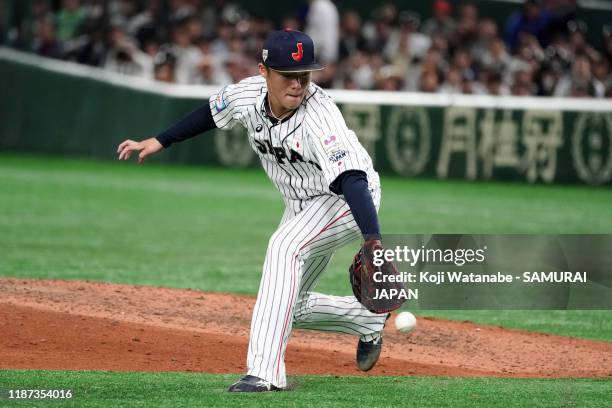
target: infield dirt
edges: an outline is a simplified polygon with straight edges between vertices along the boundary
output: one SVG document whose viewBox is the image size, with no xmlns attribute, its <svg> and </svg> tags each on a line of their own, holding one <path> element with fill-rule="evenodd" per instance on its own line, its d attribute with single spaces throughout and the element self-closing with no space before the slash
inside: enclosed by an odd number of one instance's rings
<svg viewBox="0 0 612 408">
<path fill-rule="evenodd" d="M 254 297 L 187 290 L 76 281 L 0 279 L 0 369 L 43 369 L 141 371 L 180 371 L 222 373 L 240 373 L 244 372 L 251 314 L 254 303 Z M 354 359 L 357 338 L 353 336 L 298 330 L 293 331 L 286 357 L 288 374 L 365 375 L 415 375 L 525 377 L 543 378 L 552 377 L 612 377 L 612 342 L 595 341 L 550 335 L 456 321 L 419 317 L 416 331 L 408 335 L 397 333 L 391 324 L 387 325 L 382 357 L 376 367 L 366 374 L 356 369 Z"/>
</svg>

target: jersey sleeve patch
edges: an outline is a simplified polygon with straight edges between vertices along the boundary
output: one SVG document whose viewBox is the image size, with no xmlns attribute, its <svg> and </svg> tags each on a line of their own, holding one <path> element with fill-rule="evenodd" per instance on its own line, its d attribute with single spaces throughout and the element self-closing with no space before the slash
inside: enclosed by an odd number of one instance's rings
<svg viewBox="0 0 612 408">
<path fill-rule="evenodd" d="M 330 162 L 336 164 L 340 162 L 343 158 L 347 156 L 348 152 L 339 139 L 336 135 L 331 135 L 323 138 L 322 145 L 324 150 L 327 157 Z"/>
<path fill-rule="evenodd" d="M 215 98 L 214 105 L 215 103 L 215 109 L 219 112 L 223 111 L 227 106 L 224 96 L 225 91 L 227 87 L 227 86 L 220 90 L 219 92 Z"/>
<path fill-rule="evenodd" d="M 335 163 L 339 165 L 341 164 L 341 160 L 347 156 L 347 151 L 345 150 L 340 149 L 333 152 L 329 154 L 328 158 L 331 163 Z"/>
<path fill-rule="evenodd" d="M 340 149 L 342 147 L 338 137 L 334 135 L 330 135 L 330 136 L 324 138 L 323 141 L 323 147 L 324 151 L 328 154 L 330 154 L 335 151 Z"/>
</svg>

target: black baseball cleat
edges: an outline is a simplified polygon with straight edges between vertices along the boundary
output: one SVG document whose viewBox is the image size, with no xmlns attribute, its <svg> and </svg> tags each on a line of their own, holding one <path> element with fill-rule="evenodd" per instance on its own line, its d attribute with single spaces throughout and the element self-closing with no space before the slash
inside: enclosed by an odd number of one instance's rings
<svg viewBox="0 0 612 408">
<path fill-rule="evenodd" d="M 247 375 L 229 387 L 228 392 L 261 392 L 280 391 L 281 389 L 273 385 L 269 382 L 258 377 Z"/>
<path fill-rule="evenodd" d="M 377 339 L 367 342 L 360 339 L 357 346 L 356 359 L 357 365 L 360 370 L 364 371 L 368 371 L 374 367 L 380 356 L 382 349 L 382 335 L 377 338 Z"/>
<path fill-rule="evenodd" d="M 383 332 L 382 330 L 376 339 L 369 341 L 363 341 L 360 339 L 357 346 L 356 356 L 356 360 L 358 368 L 363 371 L 368 371 L 374 367 L 380 356 L 382 349 L 382 338 Z M 387 313 L 383 327 L 383 330 L 391 314 Z"/>
</svg>

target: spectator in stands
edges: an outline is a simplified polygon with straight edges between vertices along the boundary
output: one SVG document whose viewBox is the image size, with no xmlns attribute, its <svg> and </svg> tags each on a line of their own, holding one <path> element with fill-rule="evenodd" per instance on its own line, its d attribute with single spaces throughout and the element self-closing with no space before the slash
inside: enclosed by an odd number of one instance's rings
<svg viewBox="0 0 612 408">
<path fill-rule="evenodd" d="M 375 88 L 378 90 L 389 91 L 400 91 L 403 87 L 403 80 L 402 73 L 395 70 L 393 66 L 389 65 L 385 65 L 378 71 L 377 75 Z"/>
<path fill-rule="evenodd" d="M 234 34 L 234 27 L 230 24 L 226 22 L 220 22 L 218 26 L 218 30 L 217 34 L 211 44 L 211 51 L 214 55 L 223 60 L 227 59 L 229 52 L 229 45 Z"/>
<path fill-rule="evenodd" d="M 489 69 L 498 73 L 506 72 L 512 60 L 506 49 L 504 42 L 499 38 L 495 38 L 489 42 L 487 49 L 482 52 L 478 62 L 482 69 Z"/>
<path fill-rule="evenodd" d="M 35 39 L 39 34 L 39 26 L 43 23 L 53 22 L 54 16 L 46 0 L 34 0 L 31 4 L 30 13 L 15 27 L 7 34 L 9 44 L 18 49 L 37 52 L 35 49 L 38 45 L 33 43 Z"/>
<path fill-rule="evenodd" d="M 612 74 L 610 70 L 610 60 L 600 55 L 592 64 L 592 69 L 594 80 L 599 81 L 606 89 L 612 85 Z"/>
<path fill-rule="evenodd" d="M 448 38 L 455 32 L 456 27 L 456 23 L 451 14 L 452 10 L 452 6 L 448 0 L 435 0 L 432 5 L 433 17 L 429 19 L 424 23 L 423 30 L 424 33 L 430 36 L 436 34 L 440 34 Z"/>
<path fill-rule="evenodd" d="M 569 39 L 569 48 L 574 55 L 582 54 L 587 55 L 590 60 L 594 61 L 599 58 L 599 53 L 591 46 L 587 43 L 586 36 L 587 29 L 585 23 L 581 21 L 571 21 L 568 23 Z"/>
<path fill-rule="evenodd" d="M 390 72 L 387 64 L 381 52 L 374 52 L 370 54 L 369 63 L 372 69 L 374 78 L 374 88 L 372 89 L 377 89 L 378 81 L 384 76 L 388 76 Z"/>
<path fill-rule="evenodd" d="M 511 94 L 519 96 L 525 96 L 534 95 L 536 91 L 535 84 L 533 78 L 533 74 L 529 66 L 525 66 L 524 68 L 515 71 L 512 79 Z"/>
<path fill-rule="evenodd" d="M 403 59 L 408 57 L 409 63 L 414 59 L 423 59 L 427 51 L 430 47 L 432 43 L 431 37 L 417 31 L 419 26 L 420 20 L 418 14 L 410 12 L 402 11 L 399 15 L 399 30 L 394 30 L 391 35 L 384 49 L 384 54 L 388 60 L 396 59 L 399 53 Z"/>
<path fill-rule="evenodd" d="M 544 9 L 541 4 L 542 0 L 525 0 L 523 6 L 522 10 L 514 13 L 509 17 L 506 24 L 505 39 L 507 46 L 512 52 L 516 51 L 519 45 L 519 38 L 522 32 L 528 34 L 537 38 L 541 45 L 546 45 L 547 41 L 547 28 L 552 21 L 552 17 L 549 12 Z"/>
<path fill-rule="evenodd" d="M 315 51 L 319 60 L 324 64 L 337 63 L 339 55 L 339 13 L 334 3 L 330 0 L 309 0 L 309 7 L 306 22 L 305 31 L 313 40 L 317 46 Z"/>
<path fill-rule="evenodd" d="M 161 0 L 150 0 L 146 2 L 146 7 L 142 10 L 133 14 L 127 21 L 127 30 L 129 34 L 138 40 L 138 41 L 144 48 L 146 44 L 159 44 L 159 37 L 163 36 L 164 32 L 159 28 L 164 26 L 162 14 Z M 146 50 L 144 50 L 149 54 L 152 53 Z"/>
<path fill-rule="evenodd" d="M 490 70 L 491 71 L 486 71 L 486 75 L 482 75 L 481 83 L 484 83 L 485 89 L 485 93 L 490 95 L 501 96 L 510 95 L 510 90 L 508 86 L 504 83 L 503 77 L 500 71 Z"/>
<path fill-rule="evenodd" d="M 135 27 L 132 23 L 133 19 L 139 15 L 138 5 L 136 0 L 111 0 L 109 8 L 109 17 L 111 21 L 122 21 L 125 27 L 126 32 L 130 37 L 135 37 L 137 32 Z"/>
<path fill-rule="evenodd" d="M 78 32 L 78 31 L 86 16 L 84 8 L 81 7 L 80 0 L 62 0 L 62 6 L 57 15 L 57 36 L 60 41 L 65 41 L 74 38 Z"/>
<path fill-rule="evenodd" d="M 494 19 L 479 16 L 478 3 L 473 0 L 437 0 L 432 2 L 433 16 L 419 30 L 420 18 L 413 12 L 400 10 L 394 2 L 386 2 L 369 17 L 362 19 L 355 11 L 347 10 L 342 15 L 341 33 L 335 42 L 339 50 L 336 62 L 327 62 L 328 69 L 314 74 L 313 79 L 325 87 L 343 87 L 349 89 L 376 89 L 485 94 L 609 96 L 611 92 L 612 36 L 610 26 L 603 30 L 603 48 L 598 50 L 588 41 L 586 24 L 576 19 L 576 0 L 525 0 L 521 10 L 509 17 L 503 42 Z M 245 66 L 255 66 L 266 34 L 275 27 L 274 21 L 250 16 L 230 0 L 29 0 L 30 12 L 17 21 L 6 35 L 11 46 L 55 58 L 62 58 L 123 73 L 156 78 L 168 82 L 222 85 L 252 74 Z M 288 15 L 283 24 L 299 29 L 306 16 L 306 11 Z M 311 7 L 310 25 L 320 22 L 315 16 L 318 5 L 333 5 L 332 0 L 313 0 Z M 451 4 L 459 4 L 456 23 L 451 14 Z M 169 52 L 172 57 L 159 57 Z M 322 55 L 322 59 L 336 60 Z"/>
<path fill-rule="evenodd" d="M 127 75 L 139 76 L 145 78 L 151 78 L 153 74 L 153 61 L 151 57 L 139 49 L 134 40 L 128 36 L 124 25 L 117 21 L 112 27 L 108 37 L 109 45 L 104 64 L 104 68 L 111 71 Z"/>
<path fill-rule="evenodd" d="M 176 83 L 175 76 L 175 58 L 170 51 L 166 49 L 162 49 L 154 59 L 154 79 L 161 82 L 172 83 Z"/>
<path fill-rule="evenodd" d="M 169 3 L 170 12 L 169 21 L 172 22 L 180 21 L 197 13 L 197 2 L 185 0 L 170 0 Z"/>
<path fill-rule="evenodd" d="M 354 82 L 359 89 L 365 89 L 365 90 L 373 88 L 374 84 L 374 73 L 371 65 L 369 56 L 364 52 L 358 51 L 349 57 L 346 71 L 346 75 Z"/>
<path fill-rule="evenodd" d="M 422 84 L 426 83 L 425 89 L 428 89 L 424 92 L 436 92 L 437 88 L 441 81 L 439 73 L 448 71 L 448 66 L 444 60 L 442 54 L 439 50 L 432 46 L 427 53 L 424 60 L 415 66 L 409 73 L 406 86 L 406 90 L 413 91 L 423 90 Z M 425 81 L 422 77 L 426 74 L 430 76 Z M 434 88 L 431 87 L 434 82 L 436 83 Z"/>
<path fill-rule="evenodd" d="M 329 63 L 324 70 L 316 71 L 312 72 L 312 80 L 320 86 L 324 88 L 332 88 L 335 86 L 336 78 L 338 70 L 338 64 L 334 63 Z"/>
<path fill-rule="evenodd" d="M 497 25 L 494 20 L 487 18 L 483 18 L 478 23 L 478 33 L 477 40 L 472 44 L 471 51 L 472 55 L 477 62 L 482 62 L 483 56 L 486 53 L 491 51 L 492 42 L 501 40 L 499 39 Z"/>
<path fill-rule="evenodd" d="M 475 71 L 473 67 L 473 63 L 471 55 L 467 49 L 459 48 L 455 50 L 452 60 L 452 68 L 457 69 L 464 80 L 472 81 L 476 79 L 476 75 Z"/>
<path fill-rule="evenodd" d="M 85 33 L 79 37 L 78 41 L 73 42 L 73 45 L 70 49 L 66 50 L 67 54 L 64 58 L 84 64 L 92 66 L 102 66 L 105 60 L 108 46 L 106 26 L 98 19 L 87 19 L 83 26 Z"/>
<path fill-rule="evenodd" d="M 172 30 L 172 52 L 176 59 L 175 66 L 175 78 L 177 83 L 185 84 L 197 82 L 198 76 L 198 66 L 202 58 L 202 54 L 199 48 L 194 45 L 195 40 L 191 35 L 189 28 L 189 16 L 178 22 Z M 229 42 L 227 45 L 229 53 Z"/>
<path fill-rule="evenodd" d="M 386 3 L 381 7 L 374 11 L 374 20 L 366 23 L 363 29 L 364 36 L 366 40 L 366 50 L 371 53 L 380 52 L 384 49 L 387 43 L 391 37 L 394 30 L 394 21 L 398 12 L 396 5 L 392 3 Z"/>
<path fill-rule="evenodd" d="M 538 71 L 535 79 L 537 84 L 537 95 L 542 96 L 552 96 L 559 81 L 564 74 L 566 62 L 559 57 L 554 48 L 550 47 L 547 50 L 547 57 Z"/>
<path fill-rule="evenodd" d="M 348 75 L 344 75 L 340 80 L 339 83 L 339 87 L 343 89 L 352 90 L 357 90 L 359 89 L 356 82 L 354 81 L 352 77 Z"/>
<path fill-rule="evenodd" d="M 447 72 L 445 80 L 442 84 L 437 90 L 438 93 L 447 94 L 458 94 L 463 93 L 463 79 L 460 71 L 456 68 L 452 68 Z"/>
<path fill-rule="evenodd" d="M 433 69 L 427 69 L 421 73 L 420 78 L 419 86 L 418 90 L 421 92 L 433 93 L 437 91 L 440 84 L 440 74 L 437 70 Z"/>
<path fill-rule="evenodd" d="M 478 80 L 471 80 L 464 77 L 462 85 L 462 90 L 464 94 L 477 94 L 482 95 L 488 93 L 487 89 L 483 83 Z"/>
<path fill-rule="evenodd" d="M 246 61 L 241 55 L 237 54 L 231 54 L 228 58 L 225 63 L 225 69 L 228 74 L 230 79 L 230 83 L 236 83 L 245 77 L 249 76 L 246 70 Z"/>
<path fill-rule="evenodd" d="M 159 40 L 155 37 L 147 37 L 147 38 L 143 40 L 142 45 L 143 51 L 152 58 L 156 57 L 160 50 L 161 44 Z"/>
<path fill-rule="evenodd" d="M 413 68 L 413 61 L 415 57 L 412 52 L 410 38 L 411 40 L 411 35 L 397 35 L 398 44 L 393 46 L 397 48 L 391 53 L 386 54 L 391 67 L 395 74 L 402 78 L 400 82 L 403 88 L 405 82 L 409 80 L 409 74 Z M 388 48 L 384 50 L 388 52 Z"/>
<path fill-rule="evenodd" d="M 561 78 L 555 89 L 555 96 L 570 96 L 583 97 L 587 96 L 598 97 L 603 97 L 605 94 L 605 87 L 599 80 L 592 75 L 591 63 L 586 55 L 577 55 L 574 60 L 570 73 Z"/>
<path fill-rule="evenodd" d="M 450 56 L 450 47 L 448 38 L 441 34 L 434 34 L 431 38 L 432 43 L 430 49 L 434 49 L 440 52 L 441 56 L 444 60 L 448 60 Z"/>
<path fill-rule="evenodd" d="M 366 47 L 366 41 L 361 31 L 361 19 L 358 13 L 352 10 L 348 10 L 343 13 L 341 27 L 341 32 L 339 44 L 339 55 L 341 59 L 346 59 L 358 51 L 364 51 Z"/>
<path fill-rule="evenodd" d="M 230 83 L 231 79 L 230 75 L 226 71 L 224 67 L 220 67 L 218 63 L 216 63 L 213 57 L 205 54 L 200 61 L 198 65 L 198 78 L 196 83 L 206 85 L 222 85 Z"/>
<path fill-rule="evenodd" d="M 244 40 L 238 39 L 232 40 L 229 45 L 228 54 L 225 54 L 224 58 L 219 58 L 212 50 L 212 44 L 210 38 L 202 37 L 195 41 L 201 53 L 201 57 L 197 65 L 197 77 L 194 83 L 210 85 L 224 85 L 232 82 L 232 77 L 227 70 L 227 60 L 232 57 L 230 50 L 234 50 L 235 54 L 245 54 Z"/>
<path fill-rule="evenodd" d="M 478 39 L 478 10 L 475 4 L 469 1 L 461 4 L 459 8 L 459 17 L 456 28 L 452 36 L 452 42 L 454 46 L 459 46 L 465 48 L 471 49 Z"/>
<path fill-rule="evenodd" d="M 536 38 L 526 33 L 521 33 L 520 38 L 520 43 L 517 51 L 510 60 L 505 73 L 505 82 L 511 84 L 512 94 L 515 94 L 515 89 L 520 91 L 520 95 L 524 95 L 525 90 L 522 86 L 526 84 L 515 85 L 516 77 L 521 78 L 525 77 L 527 71 L 531 78 L 540 69 L 540 65 L 544 58 L 544 53 Z M 537 87 L 529 88 L 537 91 Z"/>
<path fill-rule="evenodd" d="M 37 29 L 32 44 L 32 50 L 39 55 L 46 57 L 60 59 L 63 57 L 63 51 L 61 42 L 57 38 L 55 25 L 52 19 L 47 18 L 37 22 Z"/>
</svg>

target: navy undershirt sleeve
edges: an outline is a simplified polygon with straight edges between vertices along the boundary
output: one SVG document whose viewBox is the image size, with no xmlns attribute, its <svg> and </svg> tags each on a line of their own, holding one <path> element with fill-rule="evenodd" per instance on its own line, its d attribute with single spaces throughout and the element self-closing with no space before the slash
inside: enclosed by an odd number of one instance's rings
<svg viewBox="0 0 612 408">
<path fill-rule="evenodd" d="M 158 135 L 155 137 L 165 149 L 173 143 L 185 140 L 217 127 L 214 121 L 209 104 L 205 104 L 187 115 L 176 123 Z"/>
<path fill-rule="evenodd" d="M 362 233 L 365 239 L 381 239 L 380 231 L 376 209 L 368 187 L 367 177 L 365 172 L 357 170 L 350 170 L 339 175 L 330 188 L 334 187 L 336 193 L 343 194 L 356 222 Z"/>
</svg>

